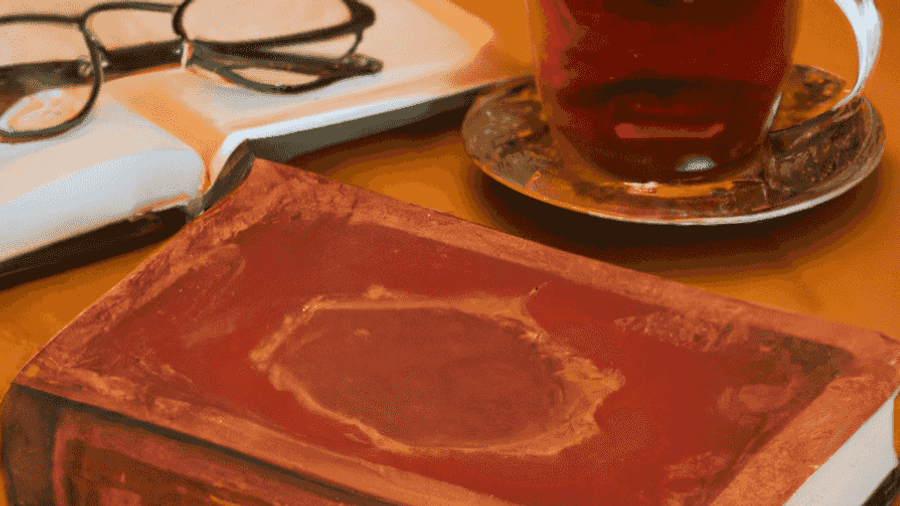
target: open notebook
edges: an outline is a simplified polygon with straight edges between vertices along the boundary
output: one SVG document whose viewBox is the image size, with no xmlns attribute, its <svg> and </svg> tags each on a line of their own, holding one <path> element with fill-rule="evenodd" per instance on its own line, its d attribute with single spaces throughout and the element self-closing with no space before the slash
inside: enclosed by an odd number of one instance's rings
<svg viewBox="0 0 900 506">
<path fill-rule="evenodd" d="M 211 74 L 178 68 L 137 75 L 103 84 L 98 105 L 82 125 L 57 137 L 36 142 L 0 144 L 0 275 L 31 266 L 17 257 L 109 225 L 173 209 L 181 211 L 185 220 L 193 219 L 228 191 L 248 169 L 253 155 L 283 161 L 312 150 L 408 123 L 450 108 L 466 106 L 479 88 L 510 76 L 484 58 L 483 51 L 493 37 L 488 25 L 447 1 L 364 0 L 376 12 L 375 24 L 365 30 L 357 51 L 380 59 L 385 65 L 379 74 L 351 78 L 301 95 L 276 95 L 257 92 L 211 78 Z M 127 27 L 139 33 L 141 27 Z"/>
<path fill-rule="evenodd" d="M 235 192 L 197 220 L 61 331 L 18 375 L 2 405 L 3 466 L 11 505 L 235 504 L 240 505 L 543 505 L 886 506 L 898 493 L 897 459 L 892 443 L 894 398 L 900 379 L 900 342 L 873 332 L 802 315 L 768 309 L 546 247 L 299 170 L 260 160 Z"/>
</svg>

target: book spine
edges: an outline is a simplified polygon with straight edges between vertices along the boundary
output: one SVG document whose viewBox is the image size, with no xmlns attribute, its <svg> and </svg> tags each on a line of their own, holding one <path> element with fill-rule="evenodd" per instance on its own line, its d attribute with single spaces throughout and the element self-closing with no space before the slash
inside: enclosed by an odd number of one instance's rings
<svg viewBox="0 0 900 506">
<path fill-rule="evenodd" d="M 10 506 L 62 506 L 164 504 L 223 504 L 237 506 L 283 505 L 288 506 L 332 506 L 348 504 L 364 506 L 386 506 L 385 501 L 290 472 L 192 437 L 25 387 L 14 384 L 3 403 L 2 434 L 3 463 Z"/>
<path fill-rule="evenodd" d="M 54 504 L 54 497 L 52 487 L 52 456 L 54 444 L 54 437 L 59 418 L 58 398 L 14 383 L 11 386 L 0 407 L 0 458 L 7 490 L 7 498 L 9 506 L 45 506 Z"/>
</svg>

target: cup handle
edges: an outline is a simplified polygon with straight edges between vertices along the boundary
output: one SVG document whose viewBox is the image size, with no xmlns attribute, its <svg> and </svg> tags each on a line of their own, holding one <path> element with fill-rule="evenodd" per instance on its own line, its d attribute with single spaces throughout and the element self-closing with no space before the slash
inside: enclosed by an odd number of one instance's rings
<svg viewBox="0 0 900 506">
<path fill-rule="evenodd" d="M 850 93 L 835 105 L 833 109 L 841 107 L 858 96 L 871 72 L 880 49 L 882 30 L 882 21 L 873 0 L 834 0 L 847 18 L 850 23 L 856 39 L 858 56 L 858 65 L 859 69 L 856 82 Z"/>
</svg>

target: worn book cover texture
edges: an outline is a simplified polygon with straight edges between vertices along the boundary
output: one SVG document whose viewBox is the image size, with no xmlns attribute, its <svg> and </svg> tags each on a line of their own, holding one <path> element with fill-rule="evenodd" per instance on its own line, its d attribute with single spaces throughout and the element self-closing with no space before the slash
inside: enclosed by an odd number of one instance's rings
<svg viewBox="0 0 900 506">
<path fill-rule="evenodd" d="M 4 465 L 13 491 L 25 505 L 45 499 L 76 504 L 162 504 L 166 496 L 197 504 L 355 504 L 692 505 L 782 505 L 891 395 L 900 381 L 900 344 L 880 334 L 818 319 L 764 308 L 563 252 L 295 169 L 259 160 L 236 192 L 193 223 L 67 327 L 21 373 L 4 405 Z"/>
</svg>

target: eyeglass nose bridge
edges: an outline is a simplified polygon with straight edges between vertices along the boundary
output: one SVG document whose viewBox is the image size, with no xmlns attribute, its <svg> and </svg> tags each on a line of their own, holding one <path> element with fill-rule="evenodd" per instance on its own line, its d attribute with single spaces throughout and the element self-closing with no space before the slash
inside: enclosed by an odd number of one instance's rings
<svg viewBox="0 0 900 506">
<path fill-rule="evenodd" d="M 110 64 L 108 57 L 107 59 L 105 48 L 95 43 L 91 48 L 97 52 L 97 59 L 101 73 L 99 76 L 102 84 L 104 78 L 102 72 L 109 68 Z M 94 70 L 97 65 L 92 58 L 88 61 L 79 59 L 77 72 L 80 77 L 87 78 L 94 76 Z"/>
<path fill-rule="evenodd" d="M 182 39 L 181 46 L 179 50 L 181 55 L 181 68 L 185 69 L 187 66 L 194 53 L 194 47 L 192 42 L 186 39 Z"/>
</svg>

